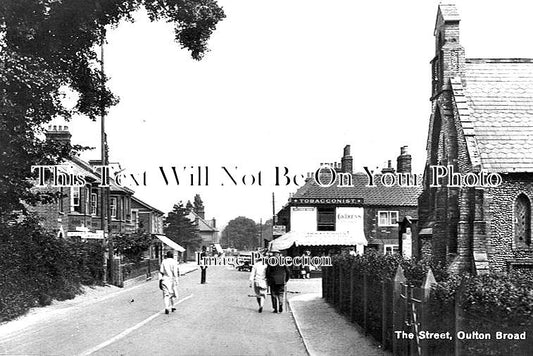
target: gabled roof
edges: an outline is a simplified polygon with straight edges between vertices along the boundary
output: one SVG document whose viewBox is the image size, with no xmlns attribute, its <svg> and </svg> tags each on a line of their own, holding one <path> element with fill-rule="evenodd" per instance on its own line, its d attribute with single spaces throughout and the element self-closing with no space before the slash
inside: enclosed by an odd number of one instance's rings
<svg viewBox="0 0 533 356">
<path fill-rule="evenodd" d="M 131 199 L 132 199 L 132 203 L 136 203 L 136 204 L 140 205 L 148 210 L 150 210 L 160 214 L 163 215 L 164 213 L 158 209 L 153 207 L 145 202 L 134 196 L 132 196 Z"/>
<path fill-rule="evenodd" d="M 197 220 L 198 222 L 198 228 L 200 232 L 218 232 L 218 230 L 210 225 L 205 219 L 200 216 L 195 212 L 191 210 L 188 216 L 191 221 L 193 221 Z"/>
<path fill-rule="evenodd" d="M 465 80 L 456 79 L 451 82 L 459 112 L 460 120 L 464 130 L 470 155 L 474 165 L 476 159 L 480 159 L 481 167 L 489 171 L 504 173 L 517 172 L 533 172 L 533 59 L 466 59 Z"/>
<path fill-rule="evenodd" d="M 364 173 L 357 173 L 352 175 L 353 179 L 353 187 L 340 187 L 336 184 L 329 187 L 323 187 L 318 185 L 314 179 L 309 179 L 304 186 L 298 189 L 292 198 L 363 198 L 363 206 L 410 206 L 414 207 L 418 205 L 418 197 L 422 191 L 422 186 L 401 187 L 396 185 L 390 187 L 382 186 L 379 174 L 375 176 L 375 187 L 367 187 L 368 183 L 368 176 Z"/>
<path fill-rule="evenodd" d="M 83 174 L 92 178 L 99 181 L 101 180 L 101 174 L 96 170 L 88 163 L 80 159 L 79 157 L 74 156 L 63 161 L 67 164 L 73 163 L 73 169 L 76 174 Z M 110 177 L 110 190 L 113 192 L 121 192 L 129 194 L 133 194 L 134 192 L 132 189 L 118 185 L 112 177 Z"/>
<path fill-rule="evenodd" d="M 448 3 L 450 4 L 439 4 L 436 19 L 436 21 L 434 33 L 436 33 L 437 29 L 439 25 L 439 22 L 460 22 L 460 17 L 456 7 L 455 4 L 454 4 Z"/>
</svg>

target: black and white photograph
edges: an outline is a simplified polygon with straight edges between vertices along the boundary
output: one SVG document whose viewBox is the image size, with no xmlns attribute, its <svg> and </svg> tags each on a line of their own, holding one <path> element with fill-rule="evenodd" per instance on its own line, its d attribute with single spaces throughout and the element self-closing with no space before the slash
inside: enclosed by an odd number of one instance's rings
<svg viewBox="0 0 533 356">
<path fill-rule="evenodd" d="M 0 0 L 0 356 L 128 355 L 462 356 L 533 355 L 533 3 L 525 0 L 331 0 Z"/>
</svg>

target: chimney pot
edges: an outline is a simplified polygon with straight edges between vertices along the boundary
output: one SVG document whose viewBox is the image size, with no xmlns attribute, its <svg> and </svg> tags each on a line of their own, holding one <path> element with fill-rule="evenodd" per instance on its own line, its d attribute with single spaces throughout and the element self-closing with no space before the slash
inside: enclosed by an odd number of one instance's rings
<svg viewBox="0 0 533 356">
<path fill-rule="evenodd" d="M 341 172 L 345 173 L 349 173 L 352 174 L 353 172 L 353 158 L 350 154 L 351 149 L 350 145 L 346 145 L 344 148 L 343 152 L 343 156 L 341 159 L 341 163 L 340 168 Z"/>
<path fill-rule="evenodd" d="M 397 161 L 397 169 L 398 173 L 411 173 L 412 167 L 412 160 L 411 156 L 408 152 L 408 146 L 402 146 L 401 149 L 401 154 L 398 156 Z"/>
<path fill-rule="evenodd" d="M 392 164 L 391 160 L 389 160 L 386 162 L 386 166 L 381 171 L 382 174 L 389 173 L 394 173 L 395 171 L 393 167 L 392 169 Z"/>
</svg>

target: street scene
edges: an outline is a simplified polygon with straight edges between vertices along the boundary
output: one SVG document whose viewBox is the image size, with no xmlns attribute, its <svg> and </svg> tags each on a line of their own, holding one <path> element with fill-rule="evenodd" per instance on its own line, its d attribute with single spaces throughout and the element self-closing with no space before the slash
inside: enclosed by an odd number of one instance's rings
<svg viewBox="0 0 533 356">
<path fill-rule="evenodd" d="M 515 0 L 384 1 L 359 3 L 351 0 L 127 0 L 0 0 L 0 355 L 215 355 L 410 356 L 533 355 L 533 48 L 531 44 L 533 3 Z"/>
<path fill-rule="evenodd" d="M 56 304 L 47 311 L 39 311 L 11 324 L 0 326 L 0 355 L 19 355 L 39 354 L 50 355 L 135 355 L 158 354 L 206 355 L 215 354 L 241 355 L 245 354 L 258 355 L 308 355 L 303 339 L 297 328 L 302 329 L 310 350 L 343 352 L 355 348 L 355 343 L 350 334 L 363 338 L 348 327 L 342 343 L 333 343 L 334 338 L 326 336 L 319 345 L 314 338 L 319 334 L 327 335 L 329 327 L 340 322 L 326 319 L 335 317 L 335 312 L 322 305 L 326 310 L 317 313 L 316 305 L 312 308 L 302 307 L 311 300 L 320 299 L 318 279 L 290 281 L 287 286 L 287 297 L 293 301 L 295 312 L 299 313 L 296 324 L 290 309 L 283 313 L 272 313 L 270 299 L 266 303 L 263 315 L 258 314 L 252 290 L 248 285 L 248 273 L 236 271 L 232 268 L 214 267 L 209 269 L 207 284 L 200 284 L 199 270 L 193 265 L 185 265 L 181 267 L 187 274 L 180 277 L 178 290 L 179 296 L 176 311 L 168 315 L 162 312 L 163 301 L 156 280 L 139 284 L 122 289 L 100 290 L 85 298 L 77 298 L 66 305 Z M 383 355 L 378 346 L 364 340 L 357 346 L 377 355 Z M 315 325 L 317 318 L 326 318 L 321 325 Z"/>
</svg>

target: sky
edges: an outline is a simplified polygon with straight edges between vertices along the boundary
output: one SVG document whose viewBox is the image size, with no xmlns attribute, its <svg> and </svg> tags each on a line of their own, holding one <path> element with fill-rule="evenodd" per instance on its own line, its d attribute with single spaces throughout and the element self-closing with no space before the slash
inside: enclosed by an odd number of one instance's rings
<svg viewBox="0 0 533 356">
<path fill-rule="evenodd" d="M 383 166 L 388 159 L 395 164 L 401 146 L 407 145 L 412 156 L 414 172 L 421 173 L 426 159 L 425 147 L 430 113 L 431 61 L 434 55 L 434 26 L 439 1 L 417 0 L 385 0 L 365 1 L 343 0 L 218 0 L 227 16 L 218 26 L 209 42 L 210 50 L 202 61 L 196 61 L 174 41 L 172 25 L 164 22 L 151 23 L 143 11 L 136 14 L 134 23 L 125 22 L 108 31 L 105 49 L 105 69 L 111 90 L 120 98 L 120 103 L 109 110 L 106 122 L 111 161 L 120 163 L 125 172 L 139 175 L 146 171 L 146 186 L 133 187 L 138 198 L 167 213 L 177 201 L 191 200 L 199 193 L 205 205 L 207 218 L 216 218 L 218 227 L 241 215 L 257 221 L 272 218 L 272 193 L 276 213 L 303 182 L 300 176 L 317 169 L 322 162 L 340 162 L 344 146 L 350 144 L 355 171 Z M 533 20 L 533 4 L 529 1 L 457 0 L 456 4 L 461 17 L 460 42 L 465 48 L 467 58 L 533 58 Z M 97 147 L 81 155 L 86 160 L 99 158 L 100 122 L 78 117 L 69 123 L 73 143 Z M 190 173 L 208 167 L 210 181 L 191 184 Z M 275 186 L 276 166 L 299 178 L 287 185 L 284 178 Z M 173 181 L 172 166 L 179 173 L 180 185 Z M 163 167 L 170 182 L 167 186 L 158 167 Z"/>
</svg>

